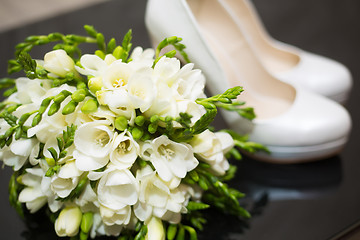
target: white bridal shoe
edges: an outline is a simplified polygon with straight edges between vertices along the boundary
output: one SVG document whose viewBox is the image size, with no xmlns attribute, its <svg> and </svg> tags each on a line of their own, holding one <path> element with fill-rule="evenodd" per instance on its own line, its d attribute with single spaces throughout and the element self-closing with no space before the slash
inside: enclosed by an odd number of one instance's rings
<svg viewBox="0 0 360 240">
<path fill-rule="evenodd" d="M 309 90 L 332 99 L 342 104 L 346 102 L 352 86 L 352 78 L 348 69 L 340 63 L 328 58 L 311 53 L 305 51 L 290 45 L 274 40 L 267 32 L 262 23 L 260 18 L 257 13 L 255 8 L 250 0 L 220 0 L 227 11 L 242 30 L 259 58 L 270 73 L 274 74 L 279 79 L 289 83 L 297 83 Z"/>
<path fill-rule="evenodd" d="M 246 101 L 248 106 L 254 107 L 257 117 L 254 121 L 249 121 L 232 112 L 225 112 L 224 118 L 231 128 L 241 133 L 249 134 L 250 140 L 265 144 L 272 154 L 259 154 L 255 156 L 267 161 L 282 163 L 291 163 L 308 161 L 334 155 L 342 149 L 346 142 L 351 126 L 351 120 L 349 115 L 343 107 L 337 103 L 324 97 L 306 90 L 296 84 L 291 85 L 277 79 L 265 69 L 250 47 L 237 23 L 217 0 L 149 0 L 147 7 L 145 19 L 150 36 L 156 45 L 165 37 L 174 36 L 182 37 L 189 57 L 205 74 L 207 81 L 207 87 L 212 94 L 222 93 L 228 88 L 239 85 L 244 87 L 245 91 L 238 99 Z"/>
</svg>

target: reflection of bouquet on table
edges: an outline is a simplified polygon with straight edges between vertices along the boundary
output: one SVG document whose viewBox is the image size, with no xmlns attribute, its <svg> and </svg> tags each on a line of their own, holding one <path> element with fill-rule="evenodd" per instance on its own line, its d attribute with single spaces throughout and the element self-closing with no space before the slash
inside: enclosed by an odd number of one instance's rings
<svg viewBox="0 0 360 240">
<path fill-rule="evenodd" d="M 58 236 L 69 236 L 79 240 L 102 235 L 122 236 L 120 239 L 163 239 L 183 239 L 188 233 L 192 240 L 196 237 L 196 229 L 202 229 L 205 222 L 200 210 L 213 206 L 231 214 L 249 217 L 248 212 L 241 207 L 238 201 L 244 195 L 222 182 L 233 178 L 236 169 L 228 163 L 228 156 L 241 157 L 235 146 L 251 151 L 263 148 L 231 132 L 211 132 L 209 126 L 217 112 L 217 107 L 238 111 L 243 117 L 254 118 L 252 109 L 241 108 L 242 103 L 234 101 L 242 91 L 241 87 L 232 88 L 220 95 L 206 98 L 203 91 L 205 80 L 201 72 L 190 63 L 181 67 L 178 59 L 174 58 L 176 51 L 171 51 L 162 56 L 158 53 L 165 47 L 171 44 L 186 58 L 180 39 L 176 37 L 166 38 L 156 50 L 137 47 L 131 52 L 131 30 L 126 34 L 120 46 L 112 38 L 106 45 L 103 35 L 90 26 L 84 26 L 89 36 L 67 35 L 55 33 L 44 36 L 30 36 L 16 47 L 16 60 L 9 60 L 9 74 L 23 69 L 27 77 L 1 79 L 1 88 L 10 88 L 4 92 L 7 99 L 1 103 L 0 124 L 1 158 L 5 165 L 12 166 L 15 171 L 10 181 L 10 203 L 22 214 L 23 202 L 31 214 L 46 206 Z M 62 42 L 54 46 L 54 50 L 45 54 L 44 60 L 33 60 L 28 53 L 35 46 L 53 42 Z M 82 55 L 78 47 L 79 43 L 96 43 L 99 48 L 95 53 Z"/>
</svg>

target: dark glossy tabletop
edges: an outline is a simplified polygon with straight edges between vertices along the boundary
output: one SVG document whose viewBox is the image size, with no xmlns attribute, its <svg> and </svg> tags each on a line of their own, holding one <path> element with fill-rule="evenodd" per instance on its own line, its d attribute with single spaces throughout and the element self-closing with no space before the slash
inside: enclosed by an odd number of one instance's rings
<svg viewBox="0 0 360 240">
<path fill-rule="evenodd" d="M 348 144 L 341 154 L 333 158 L 307 164 L 287 165 L 275 165 L 262 163 L 251 159 L 246 159 L 240 163 L 236 163 L 239 167 L 238 175 L 231 185 L 248 194 L 243 203 L 252 209 L 253 217 L 249 222 L 242 222 L 235 218 L 222 215 L 208 210 L 209 220 L 204 232 L 200 234 L 199 239 L 296 240 L 318 240 L 331 239 L 338 233 L 360 220 L 360 130 L 359 125 L 360 119 L 360 87 L 358 81 L 360 77 L 360 0 L 253 0 L 271 35 L 275 38 L 302 48 L 334 59 L 343 63 L 351 70 L 354 80 L 354 87 L 347 106 L 353 119 L 353 129 Z M 133 32 L 133 44 L 145 47 L 151 47 L 144 24 L 145 0 L 114 0 L 94 6 L 0 33 L 0 74 L 5 77 L 7 60 L 13 57 L 13 47 L 29 35 L 56 32 L 84 34 L 82 26 L 86 24 L 93 25 L 108 38 L 113 37 L 121 38 L 131 28 Z M 0 170 L 0 239 L 9 240 L 32 239 L 57 239 L 53 232 L 53 226 L 42 223 L 41 219 L 31 220 L 25 223 L 17 216 L 15 211 L 8 203 L 7 185 L 12 171 L 8 166 Z M 225 126 L 219 118 L 216 123 L 217 127 Z M 34 52 L 35 57 L 43 57 L 40 53 Z"/>
</svg>

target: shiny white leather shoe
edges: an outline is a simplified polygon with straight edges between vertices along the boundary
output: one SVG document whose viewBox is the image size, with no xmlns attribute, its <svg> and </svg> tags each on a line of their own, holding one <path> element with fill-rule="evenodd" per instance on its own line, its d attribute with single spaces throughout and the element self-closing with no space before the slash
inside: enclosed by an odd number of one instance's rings
<svg viewBox="0 0 360 240">
<path fill-rule="evenodd" d="M 274 40 L 267 32 L 255 8 L 250 0 L 219 0 L 234 20 L 242 30 L 253 48 L 266 68 L 279 79 L 290 84 L 295 83 L 299 84 L 307 89 L 332 99 L 342 104 L 344 104 L 348 98 L 352 85 L 352 78 L 348 69 L 340 63 L 331 59 L 302 50 L 296 47 Z"/>
<path fill-rule="evenodd" d="M 196 67 L 203 71 L 207 80 L 206 86 L 212 94 L 218 94 L 233 86 L 242 85 L 246 91 L 240 96 L 240 100 L 246 101 L 248 106 L 253 106 L 258 117 L 253 121 L 249 121 L 232 112 L 224 112 L 224 118 L 231 128 L 241 133 L 249 134 L 250 140 L 265 144 L 272 154 L 258 154 L 254 156 L 266 161 L 281 163 L 291 163 L 308 161 L 333 155 L 339 152 L 345 145 L 351 126 L 351 120 L 347 111 L 339 104 L 324 97 L 306 90 L 296 84 L 291 85 L 277 79 L 265 69 L 252 50 L 237 24 L 217 0 L 149 0 L 146 11 L 145 20 L 148 31 L 156 46 L 164 37 L 175 36 L 182 37 L 189 57 Z"/>
</svg>

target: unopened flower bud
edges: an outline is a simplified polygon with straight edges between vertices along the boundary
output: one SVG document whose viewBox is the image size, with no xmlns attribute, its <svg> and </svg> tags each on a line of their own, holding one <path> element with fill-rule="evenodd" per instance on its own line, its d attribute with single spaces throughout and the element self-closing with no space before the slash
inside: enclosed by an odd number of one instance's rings
<svg viewBox="0 0 360 240">
<path fill-rule="evenodd" d="M 123 130 L 127 129 L 128 125 L 128 121 L 124 116 L 120 116 L 116 118 L 114 124 L 115 124 L 115 128 L 120 131 L 125 131 Z"/>
<path fill-rule="evenodd" d="M 86 114 L 92 113 L 96 111 L 98 107 L 98 103 L 95 99 L 91 98 L 92 99 L 87 100 L 83 106 L 82 105 L 81 111 Z"/>
<path fill-rule="evenodd" d="M 144 132 L 142 129 L 135 127 L 134 127 L 131 132 L 132 135 L 135 140 L 136 138 L 136 140 L 141 138 L 143 136 Z"/>
<path fill-rule="evenodd" d="M 60 49 L 59 50 L 55 50 L 47 53 L 44 57 L 44 68 L 48 71 L 61 77 L 65 77 L 68 72 L 72 72 L 75 71 L 73 59 L 69 56 L 67 54 L 64 50 Z"/>
<path fill-rule="evenodd" d="M 80 209 L 77 207 L 65 207 L 60 213 L 56 221 L 55 222 L 55 230 L 58 236 L 63 237 L 67 236 L 70 237 L 76 236 L 78 234 L 81 221 L 82 217 L 82 213 Z"/>
<path fill-rule="evenodd" d="M 147 233 L 145 237 L 145 240 L 164 240 L 165 238 L 165 233 L 163 225 L 161 219 L 160 219 L 156 217 L 152 217 L 148 223 L 147 224 L 147 229 L 148 229 Z"/>
<path fill-rule="evenodd" d="M 93 213 L 91 212 L 86 212 L 88 213 L 84 213 L 82 217 L 81 224 L 81 228 L 82 232 L 87 233 L 89 232 L 92 226 L 93 222 Z"/>
<path fill-rule="evenodd" d="M 94 78 L 90 78 L 88 82 L 88 86 L 91 92 L 95 93 L 100 90 L 101 90 L 102 86 L 103 86 L 102 79 L 99 77 L 92 77 Z"/>
<path fill-rule="evenodd" d="M 135 119 L 135 124 L 139 126 L 142 126 L 145 122 L 145 117 L 143 116 L 137 116 Z"/>
<path fill-rule="evenodd" d="M 73 113 L 75 111 L 76 107 L 79 104 L 75 101 L 71 100 L 68 104 L 65 105 L 62 111 L 63 116 L 64 115 L 67 115 Z"/>
<path fill-rule="evenodd" d="M 79 89 L 77 90 L 73 93 L 72 93 L 71 97 L 73 101 L 78 102 L 80 102 L 84 100 L 86 96 L 86 92 L 85 89 Z"/>
</svg>

